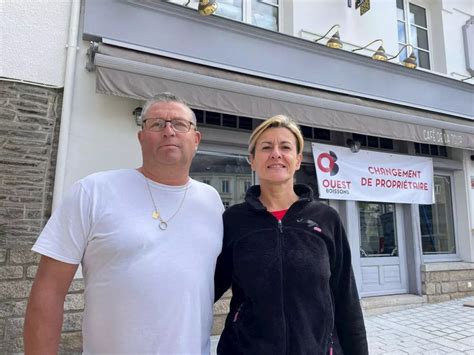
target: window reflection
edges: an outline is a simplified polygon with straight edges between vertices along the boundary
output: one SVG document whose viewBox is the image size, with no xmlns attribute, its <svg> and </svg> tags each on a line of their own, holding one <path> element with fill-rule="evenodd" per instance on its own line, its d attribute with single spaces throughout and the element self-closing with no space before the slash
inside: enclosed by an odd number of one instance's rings
<svg viewBox="0 0 474 355">
<path fill-rule="evenodd" d="M 315 166 L 312 164 L 301 164 L 300 168 L 295 174 L 295 183 L 301 183 L 310 186 L 314 193 L 315 198 L 324 203 L 329 204 L 329 199 L 319 199 L 319 196 L 317 184 L 317 179 L 315 170 Z"/>
<path fill-rule="evenodd" d="M 403 1 L 401 0 L 397 0 L 397 19 L 402 20 L 406 19 L 405 18 L 403 3 Z"/>
<path fill-rule="evenodd" d="M 428 50 L 429 49 L 428 42 L 428 34 L 426 29 L 417 28 L 417 45 L 422 49 Z"/>
<path fill-rule="evenodd" d="M 425 68 L 429 68 L 430 66 L 429 53 L 423 51 L 419 51 L 417 56 L 419 64 L 419 66 Z"/>
<path fill-rule="evenodd" d="M 195 180 L 203 182 L 212 186 L 218 191 L 226 208 L 234 204 L 239 203 L 244 201 L 246 190 L 252 185 L 252 171 L 245 157 L 212 153 L 199 152 L 194 159 L 190 171 L 190 176 Z"/>
<path fill-rule="evenodd" d="M 360 233 L 360 251 L 361 257 L 379 257 L 398 256 L 398 249 L 396 225 L 395 210 L 395 205 L 390 203 L 358 202 L 359 211 Z"/>
<path fill-rule="evenodd" d="M 259 0 L 252 0 L 252 24 L 264 28 L 275 31 L 278 31 L 278 9 L 276 6 L 262 2 Z"/>
<path fill-rule="evenodd" d="M 400 21 L 398 21 L 397 24 L 398 37 L 398 41 L 402 43 L 406 43 L 405 27 L 405 23 Z"/>
<path fill-rule="evenodd" d="M 279 30 L 278 18 L 280 5 L 278 0 L 254 0 L 250 1 L 236 0 L 218 0 L 218 7 L 215 15 L 220 16 L 234 20 L 252 24 L 264 28 L 275 31 Z M 192 0 L 188 6 L 197 9 L 198 5 L 198 0 Z M 175 3 L 181 3 L 177 0 L 170 0 Z"/>
<path fill-rule="evenodd" d="M 431 205 L 419 205 L 420 222 L 422 243 L 422 249 L 424 254 L 452 254 L 456 253 L 454 229 L 453 212 L 451 189 L 450 177 L 446 176 L 438 176 L 434 175 L 435 204 Z"/>
<path fill-rule="evenodd" d="M 216 12 L 216 15 L 218 15 L 239 21 L 243 21 L 242 0 L 219 0 L 218 3 L 218 8 Z"/>
<path fill-rule="evenodd" d="M 410 3 L 410 22 L 415 24 L 426 28 L 427 27 L 426 14 L 426 10 L 423 8 L 414 4 Z"/>
</svg>

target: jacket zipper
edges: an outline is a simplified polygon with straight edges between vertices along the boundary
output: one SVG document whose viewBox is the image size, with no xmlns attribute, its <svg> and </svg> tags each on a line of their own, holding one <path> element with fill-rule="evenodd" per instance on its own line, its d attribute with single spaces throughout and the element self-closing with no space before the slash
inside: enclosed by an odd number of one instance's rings
<svg viewBox="0 0 474 355">
<path fill-rule="evenodd" d="M 279 233 L 278 235 L 280 259 L 281 280 L 281 284 L 280 291 L 281 289 L 282 308 L 284 320 L 283 324 L 284 330 L 284 335 L 285 343 L 284 347 L 285 349 L 284 353 L 288 354 L 288 341 L 287 320 L 285 308 L 285 303 L 283 285 L 284 287 L 284 281 L 283 258 L 283 254 L 282 250 L 283 244 L 283 230 L 282 221 L 278 219 L 278 229 Z"/>
<path fill-rule="evenodd" d="M 333 355 L 334 344 L 333 333 L 335 326 L 335 314 L 334 295 L 332 290 L 330 286 L 330 288 L 331 308 L 333 320 L 332 327 L 330 335 L 330 343 L 328 355 Z"/>
<path fill-rule="evenodd" d="M 334 346 L 333 335 L 331 331 L 330 338 L 330 345 L 328 354 L 331 355 L 333 355 L 333 350 Z"/>
<path fill-rule="evenodd" d="M 238 308 L 235 314 L 234 315 L 233 319 L 233 323 L 237 322 L 239 315 L 240 312 L 243 305 L 243 302 Z"/>
</svg>

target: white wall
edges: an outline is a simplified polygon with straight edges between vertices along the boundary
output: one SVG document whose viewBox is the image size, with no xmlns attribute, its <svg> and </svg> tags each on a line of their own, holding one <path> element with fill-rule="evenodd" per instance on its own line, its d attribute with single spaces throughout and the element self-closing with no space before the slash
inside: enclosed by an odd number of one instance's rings
<svg viewBox="0 0 474 355">
<path fill-rule="evenodd" d="M 0 0 L 0 77 L 23 80 L 62 87 L 64 83 L 64 76 L 70 9 L 70 0 Z"/>
<path fill-rule="evenodd" d="M 340 33 L 341 39 L 344 43 L 344 49 L 349 50 L 357 46 L 363 46 L 376 39 L 383 39 L 384 43 L 384 47 L 387 53 L 395 54 L 398 50 L 396 20 L 396 5 L 395 0 L 372 0 L 370 10 L 362 16 L 360 16 L 360 11 L 355 9 L 355 0 L 352 1 L 352 7 L 348 8 L 346 0 L 341 1 L 327 0 L 294 0 L 293 10 L 294 16 L 294 36 L 300 36 L 300 30 L 310 31 L 322 35 L 334 24 L 340 24 Z M 369 48 L 377 49 L 379 44 L 374 44 Z M 395 26 L 388 26 L 391 22 Z M 326 43 L 322 39 L 319 43 Z"/>
<path fill-rule="evenodd" d="M 357 46 L 363 46 L 376 39 L 383 39 L 384 47 L 388 55 L 395 55 L 398 51 L 397 18 L 396 0 L 372 0 L 370 10 L 361 17 L 359 11 L 355 9 L 355 0 L 352 0 L 352 7 L 347 7 L 347 1 L 317 0 L 286 0 L 282 3 L 294 14 L 293 22 L 284 19 L 285 33 L 290 33 L 287 27 L 293 25 L 292 35 L 312 40 L 316 37 L 305 34 L 301 35 L 301 31 L 307 31 L 322 35 L 334 24 L 340 24 L 340 34 L 345 50 L 350 50 Z M 427 10 L 428 21 L 432 71 L 452 77 L 459 80 L 469 75 L 466 69 L 462 31 L 462 27 L 470 17 L 474 15 L 474 0 L 411 0 L 411 2 L 423 7 Z M 370 46 L 371 50 L 376 50 L 380 42 Z M 361 54 L 372 55 L 374 52 L 360 51 Z M 324 39 L 318 43 L 325 43 Z"/>
<path fill-rule="evenodd" d="M 141 152 L 137 136 L 138 128 L 132 114 L 135 107 L 140 106 L 140 102 L 125 98 L 96 94 L 95 89 L 96 72 L 87 72 L 85 68 L 87 58 L 86 54 L 88 43 L 80 40 L 80 48 L 77 60 L 69 138 L 69 143 L 65 170 L 66 174 L 64 184 L 65 190 L 75 181 L 87 175 L 98 171 L 122 168 L 135 168 L 141 166 Z"/>
<path fill-rule="evenodd" d="M 443 23 L 446 51 L 447 74 L 451 76 L 453 72 L 459 74 L 469 77 L 470 75 L 466 69 L 466 65 L 463 38 L 462 27 L 474 13 L 474 1 L 470 0 L 443 0 L 443 10 L 442 14 L 443 18 Z M 453 73 L 453 77 L 460 79 L 459 78 L 461 77 Z"/>
</svg>

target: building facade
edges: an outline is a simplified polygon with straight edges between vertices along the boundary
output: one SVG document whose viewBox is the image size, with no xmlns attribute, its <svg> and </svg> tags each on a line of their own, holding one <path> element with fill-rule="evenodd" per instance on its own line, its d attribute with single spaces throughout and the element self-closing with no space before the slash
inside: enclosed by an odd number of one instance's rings
<svg viewBox="0 0 474 355">
<path fill-rule="evenodd" d="M 36 29 L 21 33 L 31 45 L 20 50 L 29 55 L 30 63 L 14 60 L 13 33 L 4 56 L 10 60 L 2 69 L 1 117 L 6 127 L 16 126 L 1 137 L 2 186 L 0 224 L 2 233 L 0 294 L 3 311 L 0 316 L 7 351 L 20 350 L 22 315 L 37 258 L 27 251 L 48 216 L 51 205 L 50 194 L 54 181 L 53 207 L 73 182 L 95 171 L 139 166 L 141 154 L 136 137 L 140 122 L 139 109 L 147 98 L 167 90 L 184 98 L 195 111 L 203 138 L 190 175 L 217 188 L 226 206 L 242 201 L 247 187 L 258 182 L 247 162 L 247 141 L 253 128 L 263 119 L 283 113 L 297 120 L 306 139 L 303 164 L 295 179 L 318 189 L 311 143 L 343 147 L 357 142 L 361 150 L 399 156 L 428 158 L 432 159 L 434 204 L 399 203 L 388 201 L 330 199 L 322 200 L 338 210 L 345 224 L 353 256 L 353 265 L 361 297 L 401 294 L 424 295 L 429 303 L 474 294 L 474 145 L 473 66 L 472 41 L 474 7 L 470 1 L 375 0 L 369 1 L 221 0 L 216 14 L 205 18 L 197 13 L 197 0 L 184 7 L 183 1 L 127 0 L 81 1 L 52 2 L 35 14 L 20 6 L 8 5 L 5 10 L 29 23 L 40 13 L 55 19 L 56 26 L 50 39 L 54 61 L 39 50 L 44 49 L 33 34 Z M 80 349 L 81 280 L 79 274 L 68 297 L 63 350 Z M 29 163 L 35 153 L 22 149 L 24 142 L 35 142 L 44 152 L 36 166 L 16 168 L 22 162 Z M 49 121 L 25 121 L 23 109 L 32 105 L 41 109 L 25 114 L 37 118 L 39 111 L 56 112 Z M 388 57 L 399 55 L 387 62 L 371 59 L 382 43 Z M 326 43 L 338 29 L 343 48 L 328 48 Z M 33 99 L 22 94 L 22 90 L 37 90 L 54 98 Z M 27 190 L 42 196 L 40 201 L 18 200 L 17 196 Z M 410 70 L 402 63 L 414 50 L 418 68 Z M 32 127 L 49 136 L 25 135 L 24 127 Z M 27 214 L 37 203 L 45 211 Z M 24 171 L 41 176 L 23 180 Z M 26 226 L 20 236 L 12 226 Z M 20 144 L 17 148 L 10 143 L 12 134 Z M 18 25 L 12 22 L 7 28 L 12 34 Z M 38 217 L 34 228 L 29 226 L 33 215 Z M 218 333 L 221 319 L 216 322 L 214 332 Z M 54 143 L 54 131 L 58 136 L 57 150 Z M 22 243 L 21 235 L 30 237 Z M 217 312 L 226 306 L 219 303 Z"/>
</svg>

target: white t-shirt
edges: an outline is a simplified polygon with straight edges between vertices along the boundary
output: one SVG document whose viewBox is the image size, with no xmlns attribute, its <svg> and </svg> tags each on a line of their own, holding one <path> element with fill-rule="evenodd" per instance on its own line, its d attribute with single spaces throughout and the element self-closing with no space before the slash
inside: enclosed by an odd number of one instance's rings
<svg viewBox="0 0 474 355">
<path fill-rule="evenodd" d="M 208 185 L 190 179 L 186 185 L 176 187 L 159 184 L 149 180 L 151 191 L 162 218 L 166 221 L 176 212 L 182 201 L 186 189 L 186 195 L 178 212 L 168 223 L 168 228 L 163 231 L 158 228 L 159 221 L 151 217 L 154 207 L 143 175 L 135 169 L 103 172 L 91 175 L 75 183 L 46 225 L 33 248 L 36 252 L 67 263 L 78 264 L 82 262 L 85 285 L 85 308 L 83 318 L 83 352 L 89 354 L 209 354 L 214 294 L 213 279 L 216 259 L 222 248 L 222 218 L 223 206 L 217 191 Z"/>
</svg>

